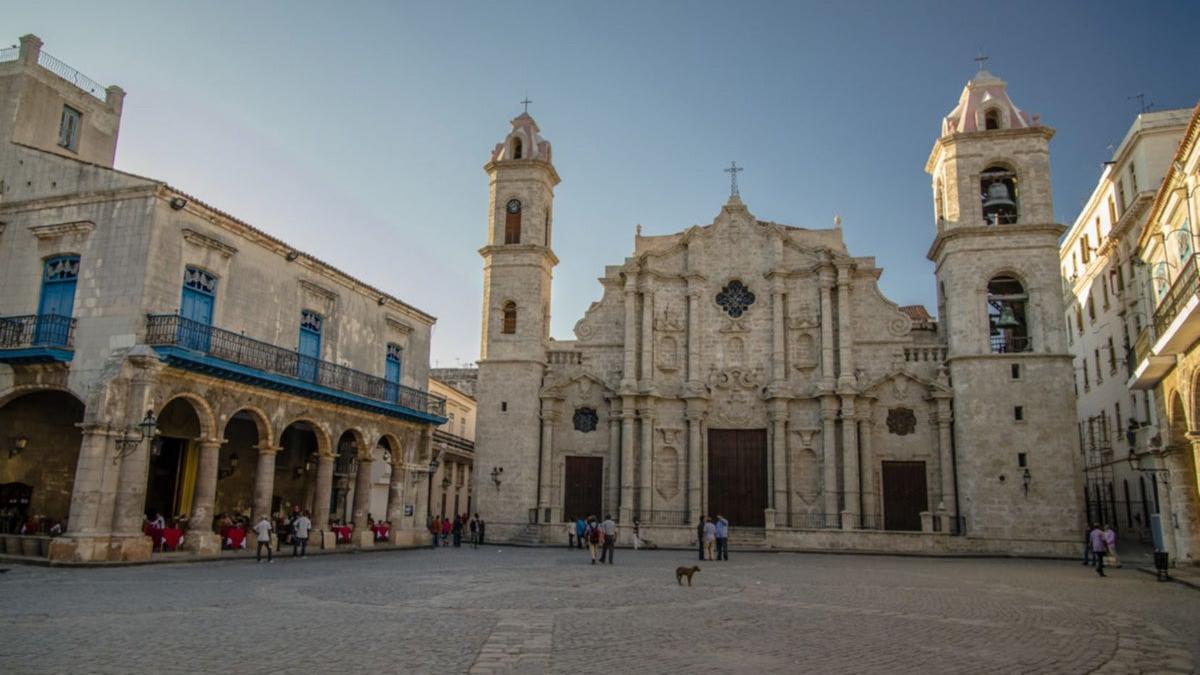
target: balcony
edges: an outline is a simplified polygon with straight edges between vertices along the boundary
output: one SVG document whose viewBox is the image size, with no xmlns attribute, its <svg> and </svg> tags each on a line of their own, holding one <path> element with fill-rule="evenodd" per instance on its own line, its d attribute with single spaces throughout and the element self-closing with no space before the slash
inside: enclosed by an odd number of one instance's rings
<svg viewBox="0 0 1200 675">
<path fill-rule="evenodd" d="M 76 320 L 72 317 L 56 315 L 27 315 L 23 316 L 0 317 L 0 363 L 15 364 L 42 363 L 66 363 L 72 360 L 74 349 L 73 343 Z"/>
<path fill-rule="evenodd" d="M 147 315 L 146 343 L 154 347 L 162 359 L 173 366 L 297 395 L 354 407 L 395 417 L 437 424 L 444 424 L 445 399 L 343 366 L 311 357 L 235 333 L 174 315 Z"/>
<path fill-rule="evenodd" d="M 1004 334 L 991 336 L 991 352 L 997 354 L 1004 354 L 1030 352 L 1032 351 L 1032 342 L 1030 337 Z"/>
<path fill-rule="evenodd" d="M 433 432 L 433 439 L 434 444 L 444 446 L 446 450 L 469 456 L 473 456 L 474 450 L 474 441 L 436 428 Z"/>
<path fill-rule="evenodd" d="M 1154 312 L 1154 323 L 1156 334 L 1160 337 L 1154 346 L 1155 355 L 1168 355 L 1182 353 L 1200 337 L 1200 321 L 1196 321 L 1194 317 L 1200 301 L 1197 296 L 1197 292 L 1200 287 L 1200 278 L 1197 274 L 1196 256 L 1192 255 L 1182 267 L 1168 290 L 1159 301 Z"/>
</svg>

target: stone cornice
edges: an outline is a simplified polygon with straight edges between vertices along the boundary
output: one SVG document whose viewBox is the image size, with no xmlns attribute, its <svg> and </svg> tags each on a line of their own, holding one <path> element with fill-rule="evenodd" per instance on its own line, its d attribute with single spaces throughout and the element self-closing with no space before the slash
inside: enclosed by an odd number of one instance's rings
<svg viewBox="0 0 1200 675">
<path fill-rule="evenodd" d="M 1002 225 L 957 226 L 938 233 L 932 243 L 927 253 L 927 258 L 936 263 L 944 245 L 952 240 L 965 237 L 1008 237 L 1015 234 L 1044 234 L 1051 235 L 1054 239 L 1054 247 L 1057 256 L 1058 247 L 1057 240 L 1066 229 L 1064 225 L 1053 223 L 1045 224 L 1024 224 Z"/>
<path fill-rule="evenodd" d="M 297 282 L 304 290 L 324 299 L 333 302 L 338 301 L 338 293 L 305 279 L 301 279 Z"/>
<path fill-rule="evenodd" d="M 411 333 L 412 327 L 404 323 L 398 318 L 390 315 L 386 315 L 385 320 L 389 328 L 391 328 L 406 336 Z"/>
<path fill-rule="evenodd" d="M 551 181 L 551 186 L 557 185 L 561 180 L 555 168 L 551 163 L 538 159 L 509 159 L 507 160 L 492 160 L 486 163 L 483 168 L 494 181 L 498 172 L 502 169 L 537 168 L 542 170 L 547 174 Z"/>
<path fill-rule="evenodd" d="M 96 223 L 86 220 L 75 221 L 48 225 L 30 227 L 29 230 L 37 239 L 42 240 L 55 238 L 68 235 L 82 235 L 87 234 L 93 231 Z"/>
<path fill-rule="evenodd" d="M 154 196 L 157 185 L 140 185 L 131 187 L 109 190 L 68 194 L 22 200 L 7 201 L 0 205 L 0 212 L 13 213 L 71 206 L 78 206 L 121 199 Z"/>
<path fill-rule="evenodd" d="M 229 258 L 238 252 L 238 249 L 217 239 L 198 232 L 189 228 L 182 228 L 181 232 L 184 239 L 190 243 L 213 250 L 224 257 Z"/>
<path fill-rule="evenodd" d="M 996 129 L 972 132 L 958 132 L 947 135 L 941 136 L 936 140 L 930 154 L 925 167 L 927 173 L 932 174 L 937 157 L 945 147 L 955 145 L 959 141 L 991 141 L 999 139 L 1009 139 L 1032 135 L 1042 136 L 1047 142 L 1055 135 L 1055 129 L 1050 126 L 1039 126 L 1011 129 Z"/>
<path fill-rule="evenodd" d="M 503 245 L 487 245 L 478 249 L 478 253 L 490 262 L 492 257 L 499 253 L 507 254 L 501 257 L 509 257 L 514 254 L 529 253 L 540 253 L 544 259 L 548 260 L 552 267 L 557 265 L 559 260 L 551 249 L 544 246 L 532 244 L 505 244 Z"/>
</svg>

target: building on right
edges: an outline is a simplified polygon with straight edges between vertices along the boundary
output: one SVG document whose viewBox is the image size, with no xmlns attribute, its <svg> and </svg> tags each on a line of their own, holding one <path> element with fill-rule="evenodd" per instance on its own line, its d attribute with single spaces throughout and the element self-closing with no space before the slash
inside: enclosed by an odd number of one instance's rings
<svg viewBox="0 0 1200 675">
<path fill-rule="evenodd" d="M 1147 317 L 1132 348 L 1133 371 L 1127 384 L 1131 390 L 1152 393 L 1158 424 L 1131 430 L 1127 464 L 1145 476 L 1157 500 L 1159 517 L 1150 519 L 1156 547 L 1169 552 L 1176 561 L 1192 563 L 1200 557 L 1200 505 L 1196 456 L 1200 440 L 1200 382 L 1200 278 L 1197 271 L 1195 219 L 1200 209 L 1200 150 L 1196 141 L 1200 133 L 1200 105 L 1196 106 L 1149 208 L 1146 224 L 1136 242 L 1135 256 L 1148 285 Z"/>
<path fill-rule="evenodd" d="M 1139 333 L 1151 323 L 1152 305 L 1147 288 L 1148 276 L 1135 258 L 1137 243 L 1144 230 L 1155 194 L 1187 125 L 1189 109 L 1140 113 L 1109 160 L 1105 162 L 1095 188 L 1060 245 L 1068 343 L 1074 356 L 1075 383 L 1086 511 L 1089 522 L 1112 524 L 1124 542 L 1151 543 L 1151 517 L 1160 507 L 1152 477 L 1128 462 L 1128 454 L 1141 429 L 1155 428 L 1157 418 L 1152 391 L 1128 389 L 1127 383 L 1136 364 L 1128 356 Z"/>
</svg>

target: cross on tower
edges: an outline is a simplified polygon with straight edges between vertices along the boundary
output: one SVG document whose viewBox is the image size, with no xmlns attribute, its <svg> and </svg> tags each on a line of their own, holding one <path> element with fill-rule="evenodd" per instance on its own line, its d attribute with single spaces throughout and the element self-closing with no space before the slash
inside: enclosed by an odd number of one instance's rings
<svg viewBox="0 0 1200 675">
<path fill-rule="evenodd" d="M 981 51 L 979 55 L 973 59 L 978 63 L 978 67 L 979 71 L 983 71 L 984 67 L 984 63 L 991 58 L 985 55 Z"/>
<path fill-rule="evenodd" d="M 723 170 L 725 172 L 731 174 L 731 197 L 740 196 L 737 179 L 737 174 L 745 169 L 736 165 L 736 161 L 732 161 L 730 167 Z"/>
<path fill-rule="evenodd" d="M 525 99 L 520 102 L 524 107 L 524 112 L 527 113 L 528 111 L 528 104 L 532 102 L 532 101 L 528 99 L 527 95 L 526 93 Z"/>
</svg>

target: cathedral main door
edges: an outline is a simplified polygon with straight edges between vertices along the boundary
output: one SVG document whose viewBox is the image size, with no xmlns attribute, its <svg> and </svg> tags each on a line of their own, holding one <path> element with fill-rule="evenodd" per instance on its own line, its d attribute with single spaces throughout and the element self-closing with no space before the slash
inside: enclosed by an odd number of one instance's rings
<svg viewBox="0 0 1200 675">
<path fill-rule="evenodd" d="M 767 433 L 765 429 L 710 429 L 708 434 L 708 515 L 723 515 L 733 526 L 764 527 L 764 511 L 767 507 Z"/>
<path fill-rule="evenodd" d="M 921 531 L 920 513 L 928 509 L 925 463 L 918 461 L 884 461 L 882 465 L 884 524 L 885 530 Z"/>
<path fill-rule="evenodd" d="M 571 520 L 592 515 L 602 519 L 605 514 L 601 513 L 603 484 L 603 458 L 597 457 L 567 456 L 565 460 L 565 473 L 564 518 Z"/>
</svg>

